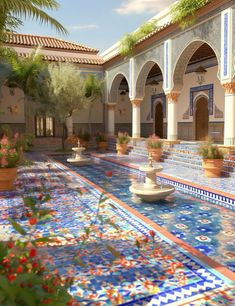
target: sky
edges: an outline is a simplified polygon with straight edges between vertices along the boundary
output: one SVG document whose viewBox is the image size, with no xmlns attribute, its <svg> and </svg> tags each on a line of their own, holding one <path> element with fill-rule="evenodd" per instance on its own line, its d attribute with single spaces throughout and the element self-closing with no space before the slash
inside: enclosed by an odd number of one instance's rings
<svg viewBox="0 0 235 306">
<path fill-rule="evenodd" d="M 51 11 L 48 13 L 64 25 L 69 32 L 69 35 L 65 36 L 60 35 L 53 29 L 46 25 L 42 25 L 35 21 L 28 20 L 24 21 L 24 26 L 19 29 L 17 32 L 29 34 L 51 36 L 96 48 L 102 52 L 113 45 L 115 43 L 126 33 L 132 32 L 132 31 L 174 2 L 174 0 L 57 0 L 61 7 L 56 11 Z"/>
</svg>

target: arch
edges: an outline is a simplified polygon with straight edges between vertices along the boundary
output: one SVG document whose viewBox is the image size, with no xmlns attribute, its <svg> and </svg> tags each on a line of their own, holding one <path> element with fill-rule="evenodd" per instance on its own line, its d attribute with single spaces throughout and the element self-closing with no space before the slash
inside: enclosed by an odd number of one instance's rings
<svg viewBox="0 0 235 306">
<path fill-rule="evenodd" d="M 202 141 L 208 140 L 209 130 L 209 115 L 208 98 L 206 95 L 202 94 L 197 97 L 194 101 L 195 105 L 194 118 L 195 136 L 195 140 Z"/>
<path fill-rule="evenodd" d="M 127 82 L 129 88 L 130 88 L 128 79 L 126 75 L 122 72 L 118 73 L 113 77 L 113 78 L 110 84 L 111 84 L 110 87 L 108 97 L 108 102 L 111 102 L 116 103 L 117 99 L 118 91 L 120 84 L 123 78 L 125 78 Z"/>
<path fill-rule="evenodd" d="M 203 45 L 206 44 L 212 49 L 215 54 L 218 63 L 219 63 L 219 59 L 220 57 L 218 56 L 219 52 L 209 43 L 207 41 L 201 40 L 197 39 L 199 40 L 194 40 L 188 43 L 186 47 L 181 51 L 175 63 L 173 70 L 173 90 L 175 91 L 179 91 L 182 89 L 183 85 L 183 78 L 190 60 L 195 52 Z"/>
<path fill-rule="evenodd" d="M 143 64 L 139 71 L 139 73 L 136 79 L 135 85 L 136 91 L 135 89 L 136 94 L 136 98 L 140 98 L 141 100 L 144 96 L 145 88 L 146 81 L 149 74 L 149 73 L 154 66 L 155 65 L 157 65 L 163 77 L 163 74 L 162 69 L 156 61 L 152 60 L 149 60 Z"/>
</svg>

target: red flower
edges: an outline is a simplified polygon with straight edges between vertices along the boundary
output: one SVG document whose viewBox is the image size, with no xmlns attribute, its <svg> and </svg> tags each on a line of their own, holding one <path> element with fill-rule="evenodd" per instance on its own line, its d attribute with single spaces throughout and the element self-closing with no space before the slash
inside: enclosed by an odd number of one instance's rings
<svg viewBox="0 0 235 306">
<path fill-rule="evenodd" d="M 22 273 L 24 269 L 22 265 L 21 265 L 17 267 L 16 272 L 18 274 Z"/>
<path fill-rule="evenodd" d="M 27 262 L 27 258 L 26 257 L 22 257 L 19 261 L 21 263 L 26 263 Z"/>
<path fill-rule="evenodd" d="M 43 194 L 39 194 L 37 198 L 37 199 L 41 201 L 43 197 Z"/>
<path fill-rule="evenodd" d="M 33 262 L 32 265 L 33 268 L 36 268 L 40 265 L 36 262 Z"/>
<path fill-rule="evenodd" d="M 8 248 L 11 249 L 14 247 L 14 242 L 10 241 L 8 244 Z"/>
<path fill-rule="evenodd" d="M 37 223 L 38 219 L 36 218 L 33 218 L 29 219 L 29 224 L 31 225 L 35 225 Z"/>
<path fill-rule="evenodd" d="M 156 234 L 155 231 L 151 230 L 150 229 L 149 234 L 152 238 L 154 238 Z"/>
<path fill-rule="evenodd" d="M 37 253 L 36 249 L 31 249 L 29 252 L 29 257 L 35 257 Z"/>
<path fill-rule="evenodd" d="M 106 177 L 112 177 L 113 176 L 113 172 L 111 171 L 106 171 L 105 173 Z"/>
<path fill-rule="evenodd" d="M 26 217 L 32 217 L 32 213 L 31 212 L 27 212 L 26 215 Z"/>
<path fill-rule="evenodd" d="M 10 282 L 14 281 L 16 279 L 16 275 L 14 274 L 8 274 L 7 277 Z"/>
</svg>

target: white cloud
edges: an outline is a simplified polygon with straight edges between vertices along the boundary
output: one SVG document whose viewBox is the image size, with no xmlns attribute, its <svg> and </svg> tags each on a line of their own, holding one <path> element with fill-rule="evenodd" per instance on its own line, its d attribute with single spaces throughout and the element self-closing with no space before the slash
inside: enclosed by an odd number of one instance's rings
<svg viewBox="0 0 235 306">
<path fill-rule="evenodd" d="M 118 13 L 122 15 L 134 14 L 149 13 L 157 13 L 164 9 L 176 1 L 174 0 L 127 0 L 123 1 L 120 7 L 114 10 Z"/>
<path fill-rule="evenodd" d="M 94 24 L 89 24 L 85 25 L 78 25 L 70 26 L 69 29 L 73 31 L 78 31 L 88 29 L 98 28 L 98 26 Z"/>
</svg>

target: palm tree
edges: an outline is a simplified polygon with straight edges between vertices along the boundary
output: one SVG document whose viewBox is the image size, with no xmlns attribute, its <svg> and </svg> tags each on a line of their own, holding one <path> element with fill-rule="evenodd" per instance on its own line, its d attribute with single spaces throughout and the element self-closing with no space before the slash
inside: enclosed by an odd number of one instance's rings
<svg viewBox="0 0 235 306">
<path fill-rule="evenodd" d="M 58 9 L 59 5 L 56 0 L 0 0 L 0 38 L 2 38 L 3 33 L 6 31 L 12 31 L 19 27 L 22 23 L 21 19 L 24 18 L 29 17 L 33 19 L 37 20 L 41 23 L 49 24 L 53 27 L 59 32 L 63 34 L 67 34 L 67 30 L 55 19 L 45 12 L 44 10 L 54 10 Z"/>
</svg>

